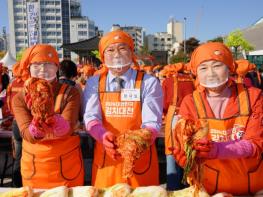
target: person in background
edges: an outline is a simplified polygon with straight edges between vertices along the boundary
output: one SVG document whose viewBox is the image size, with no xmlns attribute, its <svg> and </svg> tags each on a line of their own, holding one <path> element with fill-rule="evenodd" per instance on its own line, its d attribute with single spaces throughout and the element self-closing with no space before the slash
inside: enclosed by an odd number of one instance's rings
<svg viewBox="0 0 263 197">
<path fill-rule="evenodd" d="M 3 63 L 2 68 L 2 75 L 1 79 L 2 83 L 2 91 L 7 89 L 8 86 L 10 82 L 10 77 L 8 73 L 8 69 Z"/>
<path fill-rule="evenodd" d="M 12 121 L 12 117 L 10 113 L 10 111 L 7 104 L 7 98 L 6 94 L 8 83 L 9 85 L 10 78 L 7 71 L 7 67 L 2 63 L 0 63 L 0 116 L 2 120 L 0 126 L 2 129 L 7 130 L 11 130 Z"/>
<path fill-rule="evenodd" d="M 166 170 L 167 176 L 167 182 L 166 186 L 167 190 L 177 190 L 181 189 L 185 187 L 182 183 L 183 173 L 183 169 L 178 165 L 174 159 L 172 152 L 169 148 L 173 147 L 176 145 L 173 139 L 173 134 L 174 130 L 173 129 L 178 119 L 178 113 L 180 105 L 183 99 L 186 95 L 191 94 L 194 90 L 194 81 L 192 76 L 187 68 L 186 64 L 182 63 L 177 63 L 168 66 L 168 64 L 165 69 L 174 74 L 171 75 L 163 81 L 162 86 L 164 98 L 163 101 L 163 111 L 165 118 L 165 146 L 166 162 L 167 166 Z M 171 67 L 168 70 L 167 66 Z"/>
<path fill-rule="evenodd" d="M 80 96 L 78 90 L 72 87 L 68 93 L 66 92 L 68 85 L 58 83 L 56 76 L 59 66 L 59 61 L 57 52 L 52 46 L 45 44 L 38 44 L 29 48 L 24 52 L 17 71 L 25 82 L 23 91 L 16 94 L 12 100 L 12 109 L 20 131 L 21 136 L 23 140 L 22 145 L 21 169 L 23 186 L 30 186 L 34 188 L 50 188 L 65 185 L 70 187 L 83 185 L 84 181 L 83 162 L 80 147 L 80 137 L 74 133 L 74 129 L 77 123 L 80 109 Z"/>
<path fill-rule="evenodd" d="M 77 72 L 77 67 L 75 63 L 73 61 L 69 60 L 62 60 L 64 61 L 60 62 L 59 73 L 59 82 L 61 83 L 65 83 L 69 85 L 74 86 L 76 85 L 75 78 L 76 78 L 78 73 Z"/>
<path fill-rule="evenodd" d="M 230 72 L 235 73 L 235 68 L 231 51 L 224 44 L 215 42 L 201 44 L 192 54 L 190 64 L 192 72 L 196 77 L 196 82 L 197 88 L 191 95 L 187 95 L 182 102 L 180 107 L 179 114 L 182 118 L 197 121 L 207 120 L 208 124 L 208 135 L 205 137 L 194 142 L 193 147 L 196 151 L 196 157 L 204 161 L 203 177 L 202 183 L 209 194 L 221 192 L 226 192 L 235 195 L 249 195 L 254 194 L 263 188 L 263 182 L 260 180 L 263 175 L 262 148 L 263 150 L 263 98 L 261 90 L 253 87 L 247 88 L 241 83 L 237 84 L 229 78 Z M 186 156 L 184 151 L 175 147 L 173 154 L 176 160 L 180 166 L 184 167 L 186 163 Z"/>
<path fill-rule="evenodd" d="M 133 187 L 155 185 L 159 185 L 159 175 L 157 154 L 154 142 L 160 129 L 162 121 L 162 90 L 159 81 L 154 77 L 133 69 L 130 67 L 136 63 L 134 52 L 134 45 L 132 37 L 124 31 L 117 30 L 109 33 L 102 37 L 99 44 L 99 51 L 101 59 L 107 69 L 106 71 L 88 79 L 84 93 L 84 101 L 86 105 L 84 117 L 86 128 L 89 133 L 96 141 L 92 171 L 92 185 L 99 188 L 111 186 L 117 183 L 128 183 Z M 115 140 L 117 136 L 129 130 L 137 130 L 142 128 L 146 129 L 152 134 L 151 145 L 140 158 L 136 161 L 133 176 L 129 178 L 123 178 L 121 173 L 123 165 L 123 160 L 118 153 L 116 149 Z M 134 99 L 125 98 L 123 93 L 132 94 Z"/>
<path fill-rule="evenodd" d="M 256 68 L 256 65 L 252 63 L 251 63 L 247 60 L 243 59 L 239 59 L 234 62 L 235 66 L 235 73 L 232 73 L 233 77 L 233 81 L 234 79 L 236 83 L 242 83 L 247 87 L 253 87 L 251 86 L 257 87 L 251 82 L 257 80 L 256 78 L 255 80 L 247 73 L 251 72 L 254 72 Z M 248 77 L 249 76 L 251 77 Z"/>
<path fill-rule="evenodd" d="M 14 187 L 20 187 L 22 186 L 21 167 L 22 145 L 22 140 L 18 126 L 13 112 L 12 101 L 14 97 L 18 92 L 22 92 L 24 84 L 24 82 L 20 75 L 19 68 L 19 66 L 20 62 L 18 62 L 14 65 L 13 66 L 13 71 L 12 69 L 13 75 L 13 79 L 7 88 L 7 104 L 12 116 L 13 116 L 12 127 L 14 146 L 13 154 L 14 158 L 13 170 L 12 181 Z"/>
<path fill-rule="evenodd" d="M 69 60 L 62 60 L 64 61 L 60 62 L 59 72 L 59 83 L 63 84 L 67 84 L 69 85 L 77 88 L 80 94 L 80 98 L 81 98 L 80 102 L 81 104 L 80 111 L 79 120 L 82 121 L 83 115 L 83 109 L 82 105 L 83 101 L 82 102 L 83 92 L 81 86 L 79 83 L 76 83 L 76 79 L 78 74 L 77 70 L 77 66 L 73 61 Z M 69 91 L 70 89 L 66 90 Z"/>
</svg>

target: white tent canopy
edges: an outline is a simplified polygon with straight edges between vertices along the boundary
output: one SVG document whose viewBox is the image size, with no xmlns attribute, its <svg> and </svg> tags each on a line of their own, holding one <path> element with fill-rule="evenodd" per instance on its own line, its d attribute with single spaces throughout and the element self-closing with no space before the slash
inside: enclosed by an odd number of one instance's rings
<svg viewBox="0 0 263 197">
<path fill-rule="evenodd" d="M 11 55 L 9 51 L 8 50 L 4 57 L 0 60 L 0 63 L 3 63 L 3 66 L 8 67 L 9 70 L 12 70 L 12 66 L 17 62 L 15 58 Z"/>
<path fill-rule="evenodd" d="M 263 50 L 259 50 L 255 51 L 249 52 L 249 55 L 263 55 Z"/>
</svg>

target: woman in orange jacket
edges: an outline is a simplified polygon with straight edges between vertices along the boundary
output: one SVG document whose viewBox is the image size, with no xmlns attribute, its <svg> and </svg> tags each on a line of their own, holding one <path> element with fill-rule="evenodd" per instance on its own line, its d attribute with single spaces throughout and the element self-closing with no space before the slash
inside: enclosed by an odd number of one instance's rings
<svg viewBox="0 0 263 197">
<path fill-rule="evenodd" d="M 197 157 L 204 160 L 204 166 L 202 183 L 207 191 L 211 194 L 219 192 L 226 192 L 235 195 L 246 195 L 255 193 L 263 188 L 263 181 L 262 183 L 263 171 L 262 153 L 263 145 L 263 99 L 261 90 L 253 87 L 247 88 L 242 84 L 237 84 L 229 78 L 229 72 L 235 72 L 235 68 L 231 51 L 223 43 L 207 43 L 200 46 L 193 52 L 190 63 L 192 71 L 197 77 L 196 83 L 197 89 L 192 94 L 185 97 L 181 105 L 179 113 L 184 119 L 201 120 L 207 120 L 209 129 L 208 136 L 196 142 L 193 147 L 197 152 Z M 181 166 L 185 166 L 186 157 L 184 152 L 176 148 L 174 151 L 175 158 Z"/>
<path fill-rule="evenodd" d="M 16 72 L 25 83 L 23 91 L 16 94 L 12 100 L 12 109 L 20 131 L 23 140 L 22 145 L 21 169 L 23 185 L 35 188 L 50 188 L 63 185 L 70 186 L 74 186 L 83 185 L 84 181 L 84 176 L 82 156 L 80 146 L 80 139 L 78 135 L 74 134 L 74 129 L 77 122 L 80 108 L 80 96 L 77 89 L 66 84 L 59 84 L 55 77 L 59 66 L 58 54 L 52 46 L 45 44 L 38 44 L 27 49 L 23 55 L 18 68 L 16 68 Z"/>
</svg>

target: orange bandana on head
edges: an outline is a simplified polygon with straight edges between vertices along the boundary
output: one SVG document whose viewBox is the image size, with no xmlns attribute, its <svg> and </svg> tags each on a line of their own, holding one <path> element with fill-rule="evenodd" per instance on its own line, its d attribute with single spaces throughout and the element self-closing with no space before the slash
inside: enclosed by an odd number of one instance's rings
<svg viewBox="0 0 263 197">
<path fill-rule="evenodd" d="M 257 69 L 256 65 L 252 63 L 247 60 L 243 59 L 239 59 L 241 60 L 237 60 L 235 61 L 235 65 L 236 69 L 235 72 L 238 76 L 238 77 L 237 81 L 240 82 L 244 81 L 241 79 L 244 78 L 247 73 L 251 71 L 255 71 L 257 74 L 257 78 L 260 85 L 261 83 L 261 79 L 259 71 Z"/>
<path fill-rule="evenodd" d="M 29 48 L 24 52 L 20 62 L 19 68 L 20 69 L 16 71 L 20 73 L 21 74 L 17 74 L 22 77 L 20 78 L 24 81 L 29 78 L 30 74 L 29 69 L 30 64 L 40 62 L 47 62 L 57 64 L 55 65 L 59 66 L 59 59 L 58 54 L 55 49 L 51 45 L 45 44 L 38 44 Z"/>
<path fill-rule="evenodd" d="M 248 60 L 242 59 L 238 60 L 235 61 L 236 68 L 235 73 L 239 76 L 244 77 L 248 72 L 256 69 L 256 65 L 252 63 L 251 64 Z"/>
<path fill-rule="evenodd" d="M 195 76 L 197 73 L 197 69 L 200 64 L 206 61 L 212 60 L 219 61 L 225 64 L 229 69 L 229 71 L 233 73 L 235 70 L 235 66 L 232 54 L 228 47 L 223 44 L 224 43 L 216 42 L 210 42 L 203 44 L 196 48 L 192 54 L 190 62 L 191 71 Z M 199 84 L 199 80 L 200 79 L 196 78 L 195 83 L 196 89 L 199 91 L 204 91 L 206 87 L 204 87 Z M 229 79 L 227 83 L 229 87 L 232 83 L 233 82 Z"/>
<path fill-rule="evenodd" d="M 192 54 L 190 62 L 191 70 L 194 75 L 196 75 L 197 69 L 198 66 L 203 62 L 211 60 L 219 61 L 225 64 L 229 68 L 230 72 L 234 72 L 235 67 L 231 51 L 230 52 L 229 48 L 222 43 L 218 42 L 211 42 L 203 44 L 196 48 Z"/>
<path fill-rule="evenodd" d="M 21 77 L 20 74 L 21 74 L 20 71 L 20 62 L 17 62 L 13 65 L 12 70 L 13 76 L 16 78 L 20 78 Z"/>
<path fill-rule="evenodd" d="M 134 45 L 132 37 L 127 33 L 121 30 L 117 30 L 110 32 L 106 34 L 106 35 L 102 37 L 99 43 L 99 50 L 101 61 L 104 62 L 104 52 L 107 47 L 112 44 L 118 43 L 122 43 L 126 44 L 130 47 L 132 54 L 133 58 L 133 62 L 136 63 L 135 58 L 135 56 L 133 52 L 134 50 Z"/>
<path fill-rule="evenodd" d="M 183 71 L 184 67 L 184 63 L 182 62 L 178 62 L 180 63 L 172 64 L 173 71 L 174 70 L 177 74 L 177 72 Z"/>
<path fill-rule="evenodd" d="M 184 65 L 184 63 L 180 62 L 178 63 L 173 64 L 169 64 L 165 66 L 164 67 L 164 71 L 165 69 L 167 73 L 167 77 L 170 76 L 172 76 L 176 74 L 181 71 L 183 71 Z"/>
</svg>

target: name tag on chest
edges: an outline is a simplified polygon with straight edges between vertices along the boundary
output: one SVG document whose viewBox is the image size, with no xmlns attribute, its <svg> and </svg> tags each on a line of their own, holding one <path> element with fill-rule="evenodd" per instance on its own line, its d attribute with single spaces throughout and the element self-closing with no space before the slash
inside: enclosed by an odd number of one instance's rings
<svg viewBox="0 0 263 197">
<path fill-rule="evenodd" d="M 140 89 L 122 89 L 121 92 L 121 101 L 140 101 Z"/>
</svg>

